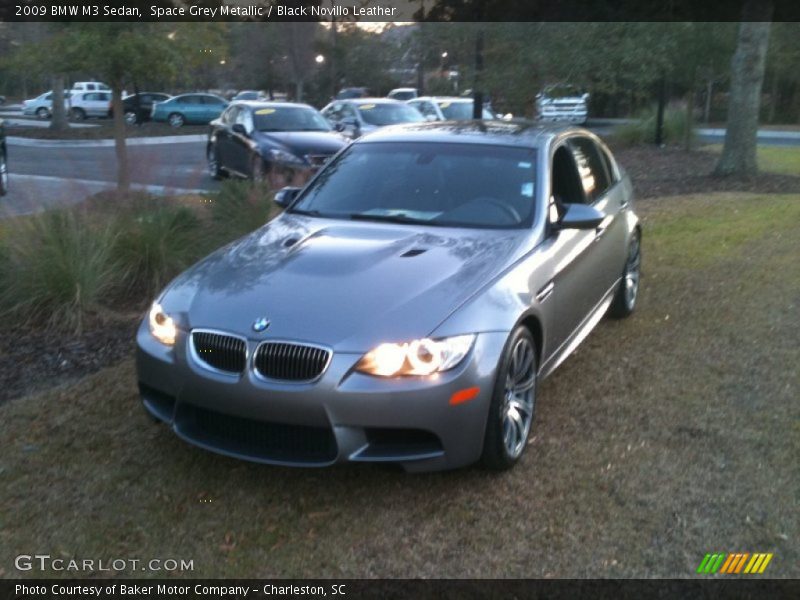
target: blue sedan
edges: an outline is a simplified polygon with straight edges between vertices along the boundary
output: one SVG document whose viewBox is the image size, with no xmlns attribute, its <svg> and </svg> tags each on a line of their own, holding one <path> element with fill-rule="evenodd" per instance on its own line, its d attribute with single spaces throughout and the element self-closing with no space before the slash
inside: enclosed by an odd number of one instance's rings
<svg viewBox="0 0 800 600">
<path fill-rule="evenodd" d="M 197 124 L 204 125 L 219 117 L 223 110 L 227 107 L 228 103 L 224 98 L 211 94 L 192 93 L 179 95 L 162 102 L 154 103 L 152 111 L 152 120 L 158 122 L 167 122 L 173 127 L 177 128 L 187 124 Z"/>
</svg>

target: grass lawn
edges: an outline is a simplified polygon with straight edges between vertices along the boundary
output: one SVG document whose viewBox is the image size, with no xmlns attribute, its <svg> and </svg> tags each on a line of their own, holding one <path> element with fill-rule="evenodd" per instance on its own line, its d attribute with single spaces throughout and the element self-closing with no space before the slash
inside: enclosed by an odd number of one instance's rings
<svg viewBox="0 0 800 600">
<path fill-rule="evenodd" d="M 774 173 L 788 175 L 800 176 L 800 147 L 788 147 L 759 145 L 757 149 L 757 163 L 760 170 L 764 172 Z M 722 150 L 722 144 L 713 144 L 702 147 L 706 150 L 719 154 Z"/>
<path fill-rule="evenodd" d="M 146 417 L 137 398 L 132 359 L 67 386 L 0 404 L 0 576 L 36 576 L 14 571 L 13 557 L 20 553 L 85 558 L 193 558 L 195 570 L 185 576 L 339 577 L 691 577 L 706 552 L 774 552 L 769 577 L 800 577 L 800 515 L 797 511 L 800 445 L 800 345 L 800 197 L 720 194 L 642 202 L 639 208 L 644 220 L 644 272 L 640 309 L 628 321 L 603 321 L 574 356 L 541 386 L 534 435 L 524 460 L 511 472 L 496 475 L 476 468 L 413 477 L 387 468 L 359 466 L 319 470 L 293 470 L 242 463 L 191 447 Z"/>
</svg>

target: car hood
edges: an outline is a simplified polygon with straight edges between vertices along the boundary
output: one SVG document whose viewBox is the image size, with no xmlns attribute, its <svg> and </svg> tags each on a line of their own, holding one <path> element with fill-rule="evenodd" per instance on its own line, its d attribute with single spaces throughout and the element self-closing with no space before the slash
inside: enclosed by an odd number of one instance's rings
<svg viewBox="0 0 800 600">
<path fill-rule="evenodd" d="M 306 341 L 329 345 L 339 351 L 363 352 L 381 342 L 411 339 L 427 336 L 458 307 L 524 253 L 525 231 L 509 231 L 418 227 L 381 223 L 340 221 L 285 214 L 260 229 L 214 253 L 175 279 L 160 301 L 165 311 L 172 315 L 183 329 L 212 328 L 257 337 Z M 264 316 L 272 322 L 264 334 L 255 334 L 251 328 L 255 320 Z"/>
<path fill-rule="evenodd" d="M 336 132 L 328 131 L 316 131 L 312 132 L 256 132 L 256 140 L 259 145 L 268 148 L 281 147 L 299 156 L 304 156 L 308 154 L 322 154 L 326 155 L 335 153 L 346 144 L 345 138 Z"/>
</svg>

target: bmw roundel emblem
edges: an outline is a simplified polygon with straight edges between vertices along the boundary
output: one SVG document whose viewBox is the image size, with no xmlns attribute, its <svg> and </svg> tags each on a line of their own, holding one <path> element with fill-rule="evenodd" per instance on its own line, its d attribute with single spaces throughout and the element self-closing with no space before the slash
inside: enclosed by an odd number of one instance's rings
<svg viewBox="0 0 800 600">
<path fill-rule="evenodd" d="M 262 332 L 268 328 L 270 324 L 270 320 L 264 317 L 260 317 L 253 324 L 253 330 L 257 332 Z"/>
</svg>

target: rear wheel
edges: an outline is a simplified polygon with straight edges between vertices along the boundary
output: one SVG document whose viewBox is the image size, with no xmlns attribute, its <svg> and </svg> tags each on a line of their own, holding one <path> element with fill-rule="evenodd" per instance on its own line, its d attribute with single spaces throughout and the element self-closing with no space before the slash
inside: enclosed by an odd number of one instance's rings
<svg viewBox="0 0 800 600">
<path fill-rule="evenodd" d="M 613 318 L 625 318 L 634 312 L 638 296 L 640 279 L 641 257 L 641 234 L 636 230 L 629 244 L 628 255 L 620 284 L 608 312 L 609 316 Z"/>
<path fill-rule="evenodd" d="M 5 151 L 0 148 L 0 196 L 6 195 L 8 191 L 8 172 Z"/>
<path fill-rule="evenodd" d="M 526 447 L 534 417 L 538 372 L 538 357 L 535 343 L 529 330 L 523 326 L 518 326 L 512 333 L 506 345 L 499 365 L 487 422 L 482 459 L 484 465 L 495 470 L 503 470 L 512 467 L 522 455 Z"/>
<path fill-rule="evenodd" d="M 168 124 L 174 128 L 178 128 L 181 127 L 185 124 L 185 120 L 184 116 L 178 113 L 173 113 L 168 116 Z"/>
</svg>

